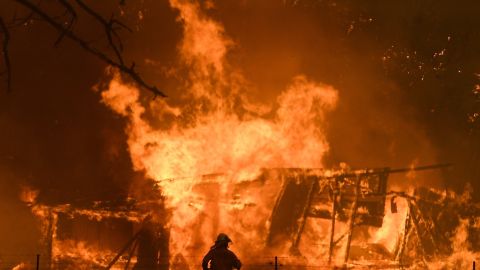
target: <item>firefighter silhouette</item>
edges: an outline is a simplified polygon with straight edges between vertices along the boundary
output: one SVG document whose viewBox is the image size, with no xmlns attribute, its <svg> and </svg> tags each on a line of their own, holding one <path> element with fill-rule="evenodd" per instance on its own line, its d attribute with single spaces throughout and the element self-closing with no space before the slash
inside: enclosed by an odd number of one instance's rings
<svg viewBox="0 0 480 270">
<path fill-rule="evenodd" d="M 203 259 L 202 264 L 203 270 L 224 270 L 241 269 L 241 262 L 233 252 L 228 249 L 229 243 L 233 241 L 224 233 L 220 233 L 217 238 L 214 245 L 210 249 Z"/>
</svg>

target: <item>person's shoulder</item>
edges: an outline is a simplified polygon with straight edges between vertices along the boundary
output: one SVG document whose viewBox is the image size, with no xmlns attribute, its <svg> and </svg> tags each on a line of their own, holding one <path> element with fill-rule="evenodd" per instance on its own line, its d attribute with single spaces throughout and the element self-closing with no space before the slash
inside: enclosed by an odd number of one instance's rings
<svg viewBox="0 0 480 270">
<path fill-rule="evenodd" d="M 231 255 L 236 256 L 234 252 L 229 249 L 227 249 L 227 253 Z"/>
<path fill-rule="evenodd" d="M 211 256 L 212 255 L 214 251 L 211 249 L 206 253 L 205 257 Z"/>
</svg>

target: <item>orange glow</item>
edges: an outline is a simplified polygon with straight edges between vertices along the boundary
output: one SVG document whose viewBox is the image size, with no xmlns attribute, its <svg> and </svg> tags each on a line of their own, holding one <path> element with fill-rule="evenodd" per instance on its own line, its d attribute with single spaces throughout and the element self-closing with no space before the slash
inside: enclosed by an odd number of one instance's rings
<svg viewBox="0 0 480 270">
<path fill-rule="evenodd" d="M 156 180 L 166 198 L 166 206 L 173 212 L 169 221 L 171 258 L 198 258 L 188 261 L 191 267 L 199 262 L 204 252 L 210 247 L 216 234 L 221 231 L 230 234 L 234 240 L 233 250 L 245 259 L 254 252 L 264 252 L 265 238 L 269 227 L 268 220 L 281 184 L 276 179 L 266 179 L 263 185 L 255 185 L 253 181 L 259 176 L 262 168 L 283 168 L 294 167 L 323 168 L 322 159 L 329 149 L 323 129 L 327 123 L 326 113 L 334 109 L 338 99 L 338 92 L 330 86 L 315 82 L 303 75 L 297 75 L 277 98 L 274 104 L 253 103 L 245 93 L 249 85 L 238 70 L 231 66 L 226 59 L 229 49 L 235 44 L 226 36 L 222 26 L 204 14 L 199 4 L 180 0 L 170 0 L 171 6 L 179 12 L 178 20 L 183 24 L 183 38 L 178 48 L 182 66 L 188 70 L 188 75 L 176 90 L 182 92 L 181 102 L 175 103 L 168 100 L 140 101 L 139 89 L 123 81 L 115 72 L 107 90 L 102 92 L 102 101 L 115 112 L 129 120 L 126 129 L 130 155 L 135 169 Z M 287 245 L 271 252 L 296 262 L 308 265 L 324 265 L 328 253 L 329 221 L 311 219 L 307 222 L 299 248 L 304 257 L 291 257 Z M 407 202 L 398 199 L 398 212 L 394 214 L 387 209 L 382 228 L 369 230 L 370 237 L 365 242 L 384 246 L 388 252 L 393 253 L 403 228 L 408 209 Z M 345 240 L 339 242 L 334 261 L 341 265 L 345 246 Z M 154 126 L 144 112 L 149 112 L 154 121 L 166 122 L 162 127 Z M 345 223 L 337 222 L 336 232 L 345 231 Z M 251 185 L 240 191 L 235 186 L 242 183 Z M 414 178 L 416 174 L 410 173 L 407 177 Z"/>
<path fill-rule="evenodd" d="M 7 240 L 0 250 L 0 265 L 13 270 L 35 270 L 35 260 L 41 258 L 40 268 L 69 270 L 153 268 L 176 270 L 195 270 L 221 231 L 233 240 L 230 247 L 248 270 L 273 269 L 273 259 L 278 256 L 284 270 L 329 269 L 471 269 L 471 262 L 480 259 L 480 204 L 474 204 L 473 185 L 467 184 L 462 195 L 457 184 L 478 180 L 479 143 L 475 139 L 480 129 L 480 73 L 470 56 L 476 36 L 462 26 L 440 27 L 462 13 L 450 18 L 443 3 L 437 11 L 426 13 L 422 4 L 402 10 L 376 0 L 367 5 L 333 1 L 237 1 L 191 0 L 139 1 L 132 5 L 122 3 L 52 1 L 58 6 L 17 0 L 28 24 L 16 12 L 1 32 L 0 79 L 5 74 L 10 89 L 10 52 L 19 62 L 20 87 L 36 90 L 8 96 L 0 122 L 4 127 L 0 186 L 5 188 L 0 229 Z M 41 54 L 20 54 L 30 39 L 26 34 L 40 28 L 37 39 L 51 38 L 52 33 L 42 34 L 51 25 L 59 34 L 54 47 L 61 43 L 67 51 L 55 57 L 41 45 Z M 82 91 L 99 76 L 104 78 L 92 91 Z M 10 28 L 21 35 L 9 48 Z M 85 51 L 92 59 L 83 58 L 77 51 Z M 60 13 L 51 18 L 42 13 Z M 109 65 L 102 75 L 97 70 Z M 11 250 L 26 255 L 7 254 Z M 102 28 L 91 27 L 100 21 Z M 37 88 L 46 79 L 47 86 Z M 41 65 L 31 64 L 38 58 Z M 452 179 L 459 174 L 465 179 Z"/>
<path fill-rule="evenodd" d="M 30 205 L 34 204 L 37 198 L 39 192 L 38 191 L 31 188 L 32 187 L 24 186 L 21 191 L 20 196 L 19 196 L 21 201 L 29 205 Z"/>
<path fill-rule="evenodd" d="M 392 213 L 390 207 L 388 203 L 386 204 L 385 215 L 383 221 L 382 227 L 378 229 L 370 229 L 372 237 L 370 241 L 376 243 L 383 245 L 389 251 L 393 253 L 395 248 L 399 241 L 398 236 L 404 233 L 403 229 L 408 210 L 407 202 L 403 199 L 397 198 L 396 202 L 397 204 L 397 213 Z"/>
<path fill-rule="evenodd" d="M 92 268 L 92 266 L 98 266 L 107 265 L 110 261 L 116 254 L 112 251 L 110 251 L 89 245 L 81 241 L 67 240 L 59 241 L 57 240 L 54 245 L 53 252 L 52 256 L 54 260 L 58 262 L 62 262 L 62 260 L 69 260 L 74 262 L 74 264 L 67 266 L 59 266 L 59 268 L 64 269 L 69 269 L 88 270 Z M 118 269 L 119 270 L 124 268 L 120 267 L 117 268 L 113 267 L 110 269 L 114 270 Z"/>
<path fill-rule="evenodd" d="M 238 72 L 228 65 L 225 56 L 233 43 L 225 34 L 222 26 L 202 13 L 199 5 L 186 1 L 171 0 L 171 6 L 180 11 L 179 20 L 184 28 L 184 36 L 179 47 L 179 53 L 184 65 L 190 70 L 188 80 L 178 88 L 185 92 L 185 106 L 176 106 L 164 101 L 155 100 L 146 105 L 140 103 L 138 89 L 121 81 L 119 76 L 115 75 L 107 90 L 102 93 L 103 102 L 116 112 L 129 120 L 127 129 L 129 150 L 135 169 L 144 171 L 146 176 L 157 180 L 167 198 L 167 207 L 173 211 L 169 224 L 171 235 L 171 251 L 173 255 L 181 254 L 185 257 L 200 257 L 208 249 L 217 233 L 223 231 L 232 235 L 234 242 L 233 248 L 241 255 L 261 250 L 264 246 L 268 218 L 281 183 L 270 180 L 262 187 L 252 188 L 240 194 L 233 194 L 234 184 L 254 180 L 263 168 L 288 167 L 308 167 L 323 168 L 322 159 L 328 148 L 323 131 L 325 123 L 325 113 L 333 109 L 337 101 L 337 91 L 331 87 L 313 81 L 302 75 L 295 77 L 273 104 L 254 104 L 239 90 L 247 87 Z M 154 128 L 143 115 L 148 109 L 155 112 L 161 122 L 162 116 L 171 115 L 175 119 L 168 129 Z M 201 176 L 213 173 L 222 174 L 209 179 Z M 208 191 L 208 183 L 215 183 L 215 191 Z M 198 188 L 199 184 L 206 185 L 206 189 Z"/>
</svg>

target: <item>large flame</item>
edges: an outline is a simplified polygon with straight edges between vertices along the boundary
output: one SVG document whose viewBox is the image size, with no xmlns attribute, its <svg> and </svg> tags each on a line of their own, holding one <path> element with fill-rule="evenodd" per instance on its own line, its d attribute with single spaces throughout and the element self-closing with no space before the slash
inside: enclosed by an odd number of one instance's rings
<svg viewBox="0 0 480 270">
<path fill-rule="evenodd" d="M 102 92 L 103 102 L 116 112 L 128 119 L 127 135 L 130 154 L 136 170 L 144 171 L 147 176 L 157 180 L 167 198 L 167 206 L 173 210 L 169 225 L 171 230 L 171 253 L 186 256 L 199 256 L 206 251 L 217 233 L 223 231 L 234 235 L 235 248 L 241 255 L 262 247 L 269 214 L 280 183 L 267 183 L 269 195 L 260 187 L 254 187 L 243 193 L 239 191 L 242 201 L 234 201 L 234 184 L 255 179 L 261 168 L 284 167 L 322 167 L 322 159 L 328 148 L 323 130 L 325 123 L 325 113 L 334 108 L 337 100 L 337 91 L 331 87 L 311 80 L 302 75 L 296 76 L 277 98 L 275 104 L 260 104 L 251 102 L 244 91 L 248 86 L 240 72 L 227 63 L 226 54 L 233 43 L 225 34 L 222 26 L 204 14 L 200 5 L 189 1 L 171 0 L 170 5 L 179 11 L 179 21 L 183 24 L 184 34 L 179 49 L 181 67 L 188 70 L 188 78 L 175 89 L 184 93 L 180 101 L 155 100 L 142 104 L 138 88 L 123 82 L 116 73 L 106 91 Z M 222 174 L 210 178 L 202 176 L 213 173 Z M 159 121 L 164 123 L 160 125 L 151 124 Z M 206 188 L 197 187 L 202 182 Z M 146 112 L 154 116 L 148 118 Z"/>
<path fill-rule="evenodd" d="M 234 42 L 226 36 L 223 26 L 207 16 L 200 4 L 186 0 L 170 0 L 170 6 L 178 11 L 178 20 L 183 26 L 183 38 L 178 46 L 179 64 L 174 69 L 185 75 L 183 81 L 179 81 L 176 89 L 169 89 L 183 94 L 177 100 L 143 100 L 138 88 L 124 81 L 118 73 L 113 72 L 108 88 L 102 92 L 102 101 L 115 112 L 129 120 L 126 129 L 129 151 L 135 170 L 142 171 L 148 177 L 156 180 L 166 197 L 166 205 L 173 212 L 169 220 L 171 262 L 184 261 L 191 266 L 197 265 L 218 232 L 223 231 L 231 235 L 235 243 L 233 248 L 243 258 L 263 249 L 268 228 L 268 219 L 281 184 L 274 179 L 268 179 L 261 185 L 256 185 L 254 181 L 263 168 L 305 167 L 323 168 L 322 159 L 329 149 L 324 132 L 327 112 L 335 108 L 338 98 L 336 90 L 301 75 L 294 77 L 272 104 L 253 103 L 248 94 L 250 85 L 235 66 L 227 61 L 227 55 Z M 309 261 L 300 263 L 319 265 L 326 260 L 328 247 L 321 243 L 327 243 L 328 222 L 310 219 L 306 225 L 299 249 Z M 389 253 L 393 253 L 408 210 L 406 203 L 400 203 L 398 214 L 386 213 L 382 229 L 370 230 L 369 243 L 383 245 Z M 287 249 L 275 250 L 276 255 L 286 255 Z M 241 184 L 249 185 L 247 189 L 237 188 Z M 461 238 L 463 229 L 459 228 L 457 236 Z M 456 244 L 455 255 L 461 247 Z M 336 224 L 343 229 L 346 224 Z"/>
</svg>

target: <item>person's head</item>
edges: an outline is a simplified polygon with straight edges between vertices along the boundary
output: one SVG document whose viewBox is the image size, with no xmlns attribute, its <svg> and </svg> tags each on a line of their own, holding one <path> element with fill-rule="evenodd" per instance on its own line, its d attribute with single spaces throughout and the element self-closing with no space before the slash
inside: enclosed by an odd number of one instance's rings
<svg viewBox="0 0 480 270">
<path fill-rule="evenodd" d="M 216 241 L 215 242 L 215 246 L 220 247 L 228 247 L 228 245 L 231 241 L 232 242 L 230 238 L 224 233 L 220 233 L 217 237 Z"/>
</svg>

